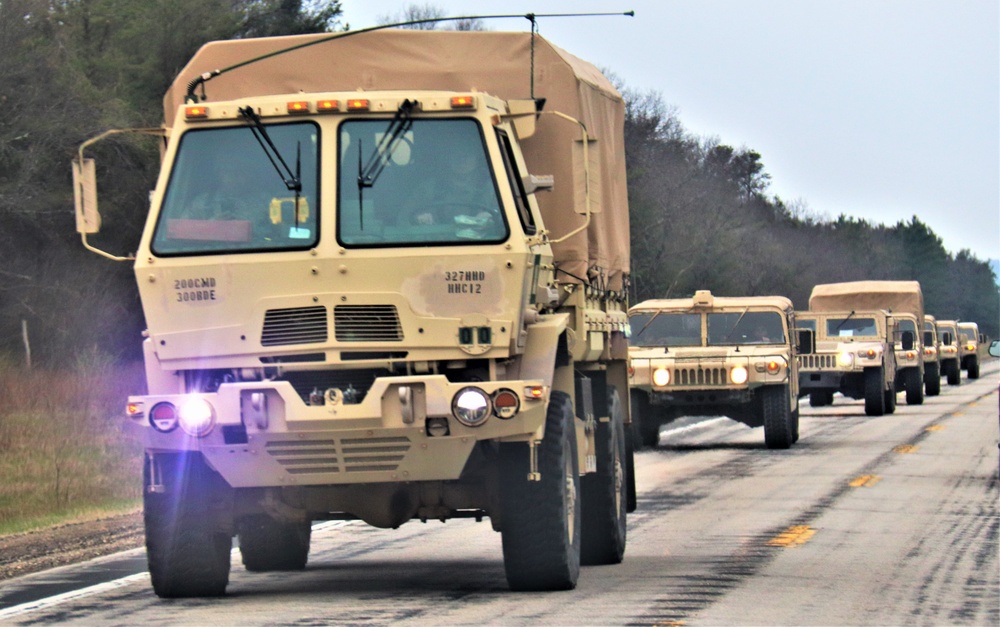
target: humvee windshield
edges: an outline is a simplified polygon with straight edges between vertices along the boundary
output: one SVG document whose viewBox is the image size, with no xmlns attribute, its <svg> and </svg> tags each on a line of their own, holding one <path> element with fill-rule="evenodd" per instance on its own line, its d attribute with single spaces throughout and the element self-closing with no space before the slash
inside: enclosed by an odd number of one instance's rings
<svg viewBox="0 0 1000 627">
<path fill-rule="evenodd" d="M 859 336 L 874 337 L 878 336 L 878 328 L 874 318 L 858 317 L 850 317 L 846 318 L 828 318 L 826 321 L 826 333 L 827 337 L 852 337 Z"/>
<path fill-rule="evenodd" d="M 478 122 L 470 119 L 416 119 L 394 144 L 383 142 L 388 120 L 348 120 L 341 124 L 338 139 L 338 162 L 337 239 L 344 247 L 361 247 L 495 243 L 506 240 L 509 233 Z M 364 164 L 373 158 L 381 159 L 384 165 L 377 179 L 369 186 L 358 185 Z M 377 153 L 380 144 L 384 146 L 384 154 Z"/>
<path fill-rule="evenodd" d="M 900 319 L 898 325 L 900 332 L 910 331 L 915 339 L 916 336 L 916 326 L 914 321 L 906 319 Z"/>
<path fill-rule="evenodd" d="M 727 312 L 711 313 L 707 314 L 708 338 L 708 345 L 713 346 L 742 344 L 785 344 L 785 338 L 781 315 L 776 312 L 748 312 Z"/>
<path fill-rule="evenodd" d="M 630 324 L 633 334 L 629 341 L 631 345 L 643 347 L 674 346 L 701 346 L 701 314 L 679 313 L 666 313 L 662 312 L 640 312 L 630 315 Z"/>
<path fill-rule="evenodd" d="M 318 240 L 318 156 L 319 128 L 311 122 L 267 125 L 267 130 L 279 153 L 293 171 L 299 165 L 302 187 L 297 204 L 294 192 L 290 191 L 249 127 L 235 127 L 189 130 L 181 139 L 151 244 L 153 254 L 164 256 L 242 253 L 313 248 Z"/>
</svg>

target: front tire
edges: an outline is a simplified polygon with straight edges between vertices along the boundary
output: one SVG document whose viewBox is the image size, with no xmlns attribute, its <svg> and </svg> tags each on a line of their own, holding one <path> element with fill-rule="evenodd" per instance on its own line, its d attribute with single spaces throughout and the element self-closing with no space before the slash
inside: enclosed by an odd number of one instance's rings
<svg viewBox="0 0 1000 627">
<path fill-rule="evenodd" d="M 960 385 L 961 371 L 957 360 L 949 360 L 946 364 L 947 384 L 954 386 Z"/>
<path fill-rule="evenodd" d="M 641 391 L 633 390 L 631 394 L 631 405 L 633 413 L 633 423 L 638 434 L 640 445 L 635 449 L 648 448 L 657 448 L 659 441 L 660 422 L 658 416 L 654 415 L 652 405 L 647 394 Z"/>
<path fill-rule="evenodd" d="M 941 390 L 940 369 L 939 363 L 930 363 L 925 366 L 925 392 L 926 396 L 930 397 L 939 395 Z"/>
<path fill-rule="evenodd" d="M 865 403 L 865 413 L 869 416 L 881 416 L 885 414 L 885 398 L 883 386 L 883 371 L 882 367 L 864 369 Z"/>
<path fill-rule="evenodd" d="M 581 478 L 582 502 L 583 517 L 581 523 L 582 536 L 581 553 L 581 563 L 585 565 L 616 564 L 622 561 L 626 543 L 626 510 L 628 503 L 627 487 L 628 483 L 627 453 L 625 445 L 624 414 L 617 388 L 608 387 L 608 410 L 609 422 L 598 422 L 596 435 L 597 471 Z"/>
<path fill-rule="evenodd" d="M 206 465 L 199 453 L 184 455 L 160 455 L 155 459 L 147 457 L 144 467 L 144 518 L 148 566 L 154 592 L 161 598 L 212 597 L 224 595 L 230 574 L 231 535 L 219 527 L 220 509 L 227 507 L 226 497 L 230 488 L 220 476 Z M 156 473 L 151 471 L 155 463 Z"/>
<path fill-rule="evenodd" d="M 506 578 L 511 589 L 517 591 L 545 591 L 574 589 L 580 569 L 581 511 L 576 435 L 571 399 L 565 392 L 552 391 L 546 421 L 544 439 L 537 446 L 539 481 L 528 481 L 530 448 L 524 443 L 501 443 L 501 479 L 500 494 L 503 511 L 501 532 Z"/>
<path fill-rule="evenodd" d="M 289 523 L 279 522 L 266 514 L 247 516 L 238 523 L 238 540 L 243 563 L 247 571 L 258 572 L 304 570 L 307 562 L 311 537 L 311 526 L 309 522 Z"/>
<path fill-rule="evenodd" d="M 794 438 L 792 419 L 792 412 L 790 408 L 789 393 L 787 386 L 766 386 L 758 389 L 757 393 L 761 395 L 762 416 L 764 428 L 765 443 L 768 449 L 787 449 L 792 445 Z"/>
<path fill-rule="evenodd" d="M 978 356 L 973 356 L 970 361 L 969 366 L 967 370 L 967 375 L 968 379 L 978 379 L 980 376 L 980 366 Z"/>
<path fill-rule="evenodd" d="M 885 413 L 890 415 L 895 413 L 897 405 L 897 392 L 895 388 L 895 383 L 891 383 L 889 389 L 885 391 L 885 400 L 884 404 L 885 408 Z"/>
<path fill-rule="evenodd" d="M 905 377 L 905 391 L 906 401 L 908 405 L 918 405 L 922 404 L 924 399 L 923 394 L 923 383 L 921 374 L 919 368 L 911 368 L 907 370 Z"/>
</svg>

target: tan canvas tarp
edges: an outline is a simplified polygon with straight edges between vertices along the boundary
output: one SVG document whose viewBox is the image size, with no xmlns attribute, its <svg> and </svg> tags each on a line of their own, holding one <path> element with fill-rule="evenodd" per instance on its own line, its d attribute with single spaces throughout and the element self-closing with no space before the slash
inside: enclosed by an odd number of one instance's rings
<svg viewBox="0 0 1000 627">
<path fill-rule="evenodd" d="M 504 99 L 523 99 L 531 97 L 531 33 L 384 30 L 341 38 L 273 57 L 213 78 L 204 85 L 208 102 L 272 94 L 367 90 L 416 90 L 483 91 Z M 592 192 L 602 212 L 594 215 L 589 229 L 553 247 L 556 261 L 564 272 L 580 277 L 600 272 L 605 275 L 612 289 L 620 290 L 623 276 L 629 272 L 629 230 L 623 136 L 624 104 L 615 87 L 592 65 L 535 36 L 534 96 L 546 99 L 545 111 L 559 111 L 583 122 L 591 138 Z M 555 175 L 555 190 L 536 194 L 548 228 L 555 239 L 578 228 L 585 219 L 574 211 L 574 203 L 582 207 L 582 167 L 574 168 L 573 149 L 581 147 L 579 127 L 555 116 L 542 115 L 536 135 L 522 143 L 530 172 Z M 171 125 L 178 106 L 182 106 L 189 82 L 205 72 L 222 69 L 261 55 L 330 35 L 297 36 L 212 42 L 201 48 L 177 77 L 164 98 L 166 124 Z"/>
<path fill-rule="evenodd" d="M 816 285 L 813 289 L 809 303 L 809 311 L 838 311 L 882 309 L 898 313 L 902 312 L 914 314 L 922 324 L 924 313 L 923 299 L 919 282 L 915 281 L 857 281 Z"/>
</svg>

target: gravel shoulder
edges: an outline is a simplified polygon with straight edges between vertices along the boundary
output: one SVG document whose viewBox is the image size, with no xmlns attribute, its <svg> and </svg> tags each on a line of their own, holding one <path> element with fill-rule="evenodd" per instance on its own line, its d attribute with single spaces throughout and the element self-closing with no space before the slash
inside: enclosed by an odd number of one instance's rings
<svg viewBox="0 0 1000 627">
<path fill-rule="evenodd" d="M 28 532 L 0 536 L 0 581 L 60 566 L 74 563 L 142 546 L 144 542 L 144 534 L 141 510 L 90 521 L 68 523 Z"/>
</svg>

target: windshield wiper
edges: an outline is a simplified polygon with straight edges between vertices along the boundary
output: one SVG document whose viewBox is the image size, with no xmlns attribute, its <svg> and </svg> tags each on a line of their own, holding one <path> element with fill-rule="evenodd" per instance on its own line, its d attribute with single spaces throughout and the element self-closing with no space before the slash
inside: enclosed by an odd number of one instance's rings
<svg viewBox="0 0 1000 627">
<path fill-rule="evenodd" d="M 726 336 L 727 340 L 731 339 L 731 337 L 749 309 L 747 305 L 741 313 Z"/>
<path fill-rule="evenodd" d="M 357 181 L 359 197 L 359 229 L 364 230 L 363 211 L 363 203 L 364 189 L 373 187 L 382 172 L 385 168 L 397 146 L 412 126 L 412 113 L 418 102 L 414 100 L 405 99 L 401 104 L 382 137 L 373 150 L 366 163 L 362 166 L 362 144 L 360 139 L 358 145 L 358 172 Z"/>
<path fill-rule="evenodd" d="M 839 331 L 843 325 L 847 323 L 855 313 L 854 309 L 848 314 L 848 316 L 841 321 L 834 330 L 835 331 Z"/>
<path fill-rule="evenodd" d="M 259 115 L 257 115 L 249 105 L 238 109 L 240 114 L 250 125 L 251 131 L 288 190 L 294 192 L 294 226 L 298 230 L 300 211 L 300 197 L 302 189 L 301 176 L 301 142 L 297 142 L 295 171 L 293 172 L 282 157 L 276 146 L 270 137 Z"/>
</svg>

